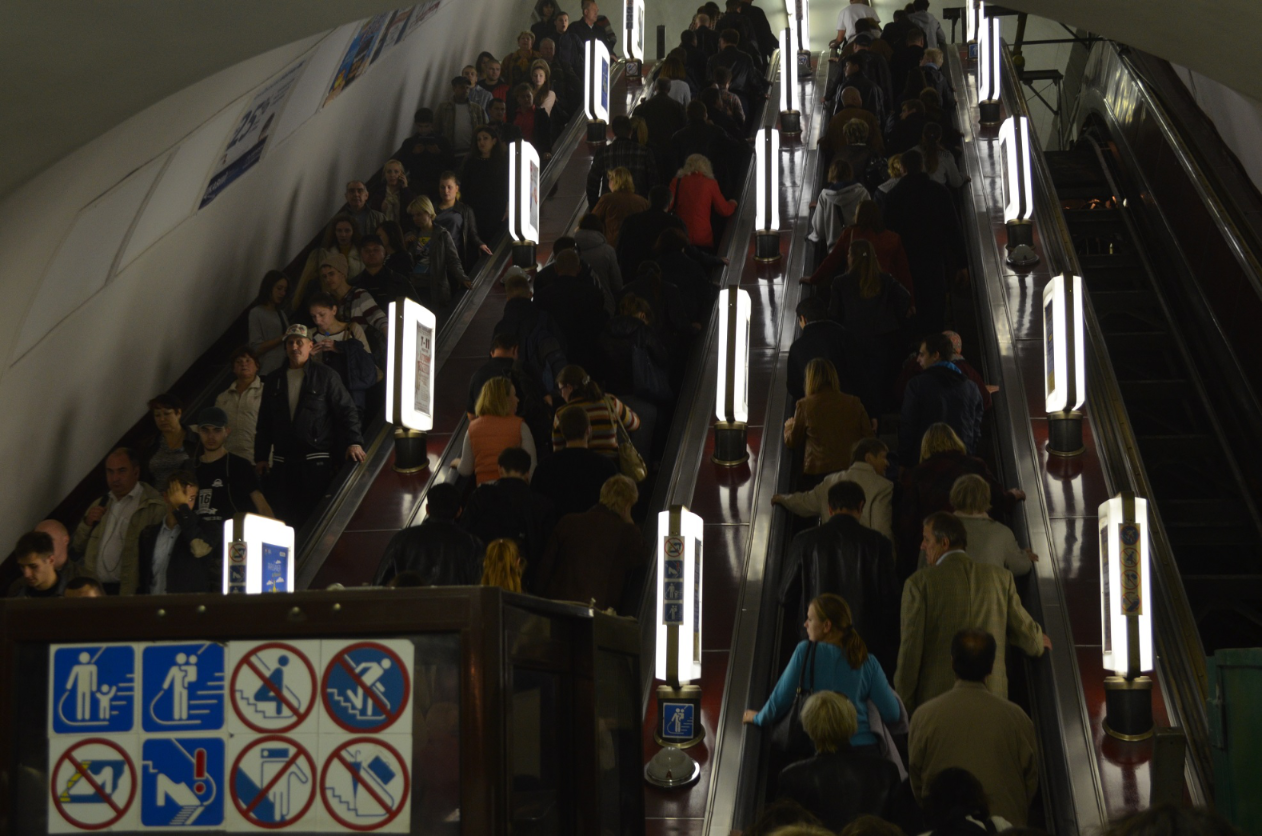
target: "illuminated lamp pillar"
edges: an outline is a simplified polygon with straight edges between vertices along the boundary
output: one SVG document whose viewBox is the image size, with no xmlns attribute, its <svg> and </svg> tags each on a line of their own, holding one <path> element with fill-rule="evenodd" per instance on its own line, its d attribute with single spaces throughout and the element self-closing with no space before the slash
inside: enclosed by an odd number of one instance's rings
<svg viewBox="0 0 1262 836">
<path fill-rule="evenodd" d="M 610 53 L 604 43 L 597 38 L 585 44 L 584 112 L 588 120 L 587 139 L 588 143 L 604 143 L 606 139 L 606 126 L 609 120 L 610 88 Z"/>
<path fill-rule="evenodd" d="M 795 27 L 791 25 L 780 32 L 781 73 L 780 71 L 781 95 L 780 131 L 787 136 L 798 136 L 801 131 L 801 115 L 800 92 L 798 85 L 798 63 L 790 58 L 797 54 L 797 37 Z"/>
<path fill-rule="evenodd" d="M 1003 161 L 1003 182 L 1005 203 L 1004 216 L 1007 232 L 1007 261 L 1014 266 L 1028 268 L 1039 261 L 1033 249 L 1033 200 L 1031 150 L 1028 118 L 1024 116 L 1010 116 L 1001 126 L 998 137 Z"/>
<path fill-rule="evenodd" d="M 734 287 L 724 289 L 720 295 L 716 400 L 715 446 L 712 461 L 722 466 L 735 467 L 748 461 L 747 436 L 749 368 L 749 335 L 752 305 L 749 293 L 742 289 Z"/>
<path fill-rule="evenodd" d="M 986 18 L 983 9 L 980 18 L 980 27 L 978 37 L 978 79 L 979 121 L 982 126 L 992 127 L 999 124 L 1001 113 L 1001 79 L 1002 57 L 1000 37 L 1000 21 L 996 18 Z"/>
<path fill-rule="evenodd" d="M 627 49 L 627 59 L 625 67 L 625 76 L 629 81 L 638 82 L 642 81 L 642 72 L 645 53 L 645 27 L 644 23 L 645 5 L 644 0 L 624 0 L 624 30 Z"/>
<path fill-rule="evenodd" d="M 1105 678 L 1106 712 L 1103 728 L 1110 736 L 1127 741 L 1144 740 L 1153 734 L 1152 699 L 1152 679 L 1142 674 L 1153 671 L 1152 597 L 1151 591 L 1147 500 L 1124 491 L 1099 506 L 1100 563 L 1103 667 L 1116 674 Z"/>
<path fill-rule="evenodd" d="M 519 139 L 509 145 L 508 186 L 508 220 L 509 232 L 513 239 L 512 262 L 515 266 L 528 270 L 536 269 L 536 245 L 539 238 L 539 217 L 541 168 L 538 152 L 531 143 Z"/>
<path fill-rule="evenodd" d="M 984 3 L 980 0 L 965 0 L 965 39 L 969 49 L 969 58 L 976 60 L 978 34 L 984 14 Z"/>
<path fill-rule="evenodd" d="M 427 433 L 433 426 L 434 402 L 434 354 L 436 330 L 436 316 L 430 310 L 405 297 L 400 297 L 389 304 L 388 317 L 386 380 L 386 416 L 394 425 L 394 469 L 402 474 L 419 472 L 428 466 Z"/>
<path fill-rule="evenodd" d="M 702 518 L 681 505 L 673 505 L 658 514 L 657 532 L 656 637 L 655 678 L 661 682 L 657 689 L 658 712 L 655 739 L 663 747 L 644 768 L 646 780 L 656 786 L 670 788 L 687 786 L 699 778 L 700 767 L 684 750 L 702 741 L 705 732 L 701 720 L 701 687 L 692 683 L 701 677 L 701 658 L 703 523 Z"/>
<path fill-rule="evenodd" d="M 222 562 L 223 566 L 222 594 L 250 594 L 295 592 L 294 551 L 295 536 L 293 528 L 278 520 L 250 513 L 238 513 L 233 518 L 224 521 Z"/>
<path fill-rule="evenodd" d="M 780 136 L 775 130 L 763 128 L 758 130 L 755 138 L 756 186 L 755 230 L 755 259 L 760 262 L 769 263 L 780 260 L 779 173 Z"/>
<path fill-rule="evenodd" d="M 790 17 L 790 27 L 795 29 L 797 47 L 798 81 L 801 81 L 802 73 L 810 73 L 810 61 L 811 57 L 809 27 L 809 0 L 790 0 L 786 7 Z"/>
<path fill-rule="evenodd" d="M 1062 274 L 1051 279 L 1043 291 L 1043 314 L 1045 361 L 1045 402 L 1049 424 L 1048 453 L 1066 458 L 1079 455 L 1084 451 L 1081 409 L 1085 401 L 1086 386 L 1083 305 L 1084 294 L 1081 277 Z"/>
</svg>

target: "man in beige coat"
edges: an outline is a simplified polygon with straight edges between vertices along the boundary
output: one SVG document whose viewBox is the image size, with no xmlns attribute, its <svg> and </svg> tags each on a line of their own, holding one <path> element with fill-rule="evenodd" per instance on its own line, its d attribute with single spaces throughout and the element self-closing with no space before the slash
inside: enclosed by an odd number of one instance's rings
<svg viewBox="0 0 1262 836">
<path fill-rule="evenodd" d="M 862 486 L 866 499 L 866 503 L 859 519 L 861 524 L 884 535 L 893 542 L 892 521 L 892 482 L 881 474 L 886 473 L 888 446 L 877 438 L 866 438 L 853 445 L 850 468 L 826 476 L 822 482 L 811 490 L 789 494 L 777 494 L 772 497 L 772 505 L 781 505 L 795 515 L 805 517 L 818 517 L 821 525 L 832 515 L 828 503 L 828 489 L 838 481 L 852 481 Z"/>
<path fill-rule="evenodd" d="M 965 553 L 966 535 L 961 521 L 951 513 L 940 512 L 930 515 L 924 522 L 922 547 L 928 566 L 909 577 L 904 587 L 901 609 L 901 641 L 894 684 L 909 713 L 929 700 L 953 688 L 955 678 L 950 663 L 950 644 L 957 631 L 970 628 L 984 629 L 996 638 L 998 659 L 1004 659 L 1009 641 L 1033 658 L 1041 655 L 1051 642 L 1021 604 L 1011 572 L 998 567 L 976 563 Z M 990 692 L 1007 699 L 1007 676 L 1002 662 L 986 681 Z"/>
<path fill-rule="evenodd" d="M 965 769 L 974 775 L 984 788 L 992 816 L 1000 816 L 1018 828 L 1026 825 L 1029 805 L 1038 786 L 1038 742 L 1032 721 L 1020 707 L 991 693 L 984 684 L 996 661 L 996 638 L 982 629 L 967 629 L 955 634 L 951 648 L 953 670 L 958 678 L 951 690 L 923 704 L 911 717 L 909 743 L 909 778 L 915 798 L 922 802 L 926 789 L 938 774 L 951 767 Z"/>
<path fill-rule="evenodd" d="M 84 573 L 97 579 L 109 593 L 134 594 L 138 583 L 138 547 L 140 530 L 166 519 L 167 505 L 162 495 L 149 485 L 140 481 L 139 457 L 128 448 L 118 448 L 108 455 L 105 462 L 106 478 L 109 492 L 90 505 L 74 532 L 72 542 L 73 548 L 84 555 Z"/>
</svg>

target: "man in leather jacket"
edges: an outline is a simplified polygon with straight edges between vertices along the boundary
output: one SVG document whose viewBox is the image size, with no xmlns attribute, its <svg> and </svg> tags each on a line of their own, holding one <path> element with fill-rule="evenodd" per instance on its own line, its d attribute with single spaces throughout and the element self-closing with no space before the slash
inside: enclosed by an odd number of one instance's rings
<svg viewBox="0 0 1262 836">
<path fill-rule="evenodd" d="M 426 496 L 426 517 L 420 525 L 401 530 L 392 537 L 383 554 L 373 584 L 383 585 L 404 572 L 415 572 L 423 578 L 426 586 L 477 585 L 481 576 L 484 547 L 481 541 L 461 529 L 456 522 L 460 509 L 460 491 L 453 483 L 441 483 L 431 487 Z"/>
<path fill-rule="evenodd" d="M 828 490 L 829 520 L 822 525 L 798 534 L 794 539 L 782 574 L 781 599 L 784 603 L 795 586 L 800 587 L 799 618 L 805 620 L 809 603 L 820 594 L 833 593 L 843 596 L 851 608 L 856 629 L 888 675 L 892 675 L 897 659 L 900 592 L 891 542 L 888 538 L 859 523 L 866 500 L 863 490 L 857 483 L 843 480 L 833 484 Z"/>
<path fill-rule="evenodd" d="M 361 463 L 365 459 L 359 416 L 352 398 L 333 369 L 322 364 L 311 362 L 312 342 L 307 327 L 295 324 L 287 330 L 284 344 L 289 363 L 265 377 L 255 440 L 255 462 L 260 475 L 273 471 L 270 501 L 288 524 L 297 527 L 304 521 L 321 499 L 336 473 L 338 457 L 335 453 L 339 445 L 344 445 L 346 459 Z"/>
</svg>

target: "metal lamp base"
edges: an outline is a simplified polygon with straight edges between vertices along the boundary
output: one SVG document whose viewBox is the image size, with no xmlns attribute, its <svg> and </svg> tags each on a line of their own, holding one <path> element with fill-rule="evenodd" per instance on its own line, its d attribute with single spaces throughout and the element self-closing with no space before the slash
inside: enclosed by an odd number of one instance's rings
<svg viewBox="0 0 1262 836">
<path fill-rule="evenodd" d="M 536 246 L 535 242 L 529 241 L 523 242 L 515 242 L 512 247 L 512 265 L 527 270 L 531 270 L 535 269 L 537 265 L 536 258 Z"/>
<path fill-rule="evenodd" d="M 416 473 L 428 468 L 427 436 L 425 432 L 401 428 L 396 428 L 394 435 L 394 458 L 393 469 L 397 472 L 407 474 Z"/>
<path fill-rule="evenodd" d="M 599 120 L 588 121 L 586 132 L 586 142 L 594 144 L 605 144 L 607 137 L 607 123 Z"/>
<path fill-rule="evenodd" d="M 686 684 L 677 688 L 666 684 L 657 686 L 658 720 L 655 731 L 655 741 L 662 746 L 686 749 L 695 746 L 704 739 L 704 728 L 701 722 L 701 689 L 698 685 Z M 673 718 L 666 711 L 667 706 L 677 709 L 690 706 L 692 720 L 689 726 L 680 733 L 671 733 L 670 724 Z"/>
<path fill-rule="evenodd" d="M 1048 453 L 1054 456 L 1067 457 L 1078 456 L 1084 452 L 1083 431 L 1083 413 L 1075 411 L 1048 414 L 1049 428 Z"/>
<path fill-rule="evenodd" d="M 1010 251 L 1019 246 L 1033 247 L 1033 223 L 1028 220 L 1014 220 L 1006 222 L 1007 238 L 1007 247 Z"/>
<path fill-rule="evenodd" d="M 979 121 L 982 126 L 991 127 L 1001 124 L 1001 103 L 998 101 L 983 101 L 979 103 Z"/>
<path fill-rule="evenodd" d="M 780 115 L 780 131 L 782 135 L 789 136 L 798 136 L 801 132 L 801 113 L 798 111 L 782 111 Z"/>
<path fill-rule="evenodd" d="M 1131 680 L 1118 676 L 1110 676 L 1105 679 L 1106 715 L 1102 728 L 1110 736 L 1123 741 L 1140 741 L 1151 737 L 1154 732 L 1152 709 L 1152 681 L 1149 677 L 1141 676 Z"/>
<path fill-rule="evenodd" d="M 660 750 L 643 769 L 646 781 L 656 787 L 671 789 L 687 787 L 696 782 L 700 774 L 700 767 L 690 755 L 678 748 L 668 747 Z"/>
<path fill-rule="evenodd" d="M 747 424 L 740 422 L 717 422 L 714 426 L 715 438 L 715 447 L 711 462 L 726 467 L 736 467 L 748 461 L 749 457 L 747 446 Z"/>
<path fill-rule="evenodd" d="M 760 230 L 755 233 L 755 261 L 762 263 L 772 263 L 781 260 L 780 237 L 778 231 L 768 230 Z"/>
</svg>

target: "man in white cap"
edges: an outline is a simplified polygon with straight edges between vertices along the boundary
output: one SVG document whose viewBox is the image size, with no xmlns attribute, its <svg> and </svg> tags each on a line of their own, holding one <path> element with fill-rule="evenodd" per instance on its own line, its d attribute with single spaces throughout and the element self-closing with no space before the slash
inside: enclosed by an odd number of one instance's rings
<svg viewBox="0 0 1262 836">
<path fill-rule="evenodd" d="M 358 463 L 365 460 L 359 416 L 352 398 L 333 369 L 320 363 L 311 363 L 312 340 L 306 325 L 293 325 L 286 331 L 284 343 L 288 365 L 266 376 L 255 441 L 255 464 L 260 475 L 273 470 L 273 497 L 287 523 L 296 527 L 302 523 L 322 498 L 336 471 L 335 445 L 340 441 L 345 446 L 345 457 Z"/>
</svg>

